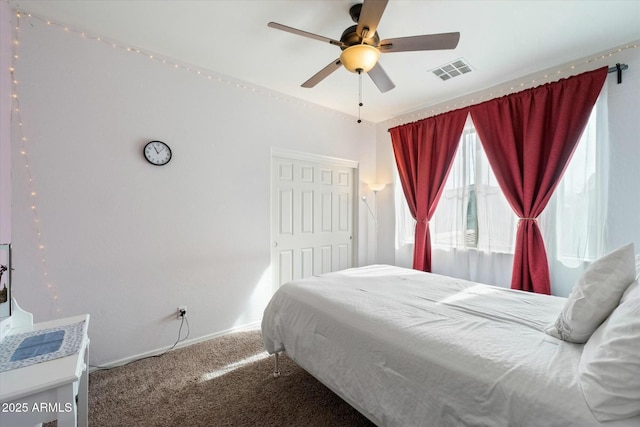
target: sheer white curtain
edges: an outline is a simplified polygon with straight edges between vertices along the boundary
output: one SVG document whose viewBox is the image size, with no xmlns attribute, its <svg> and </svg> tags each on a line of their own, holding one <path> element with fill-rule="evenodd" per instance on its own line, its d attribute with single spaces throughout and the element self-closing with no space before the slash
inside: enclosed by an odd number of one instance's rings
<svg viewBox="0 0 640 427">
<path fill-rule="evenodd" d="M 513 253 L 514 249 L 517 218 L 501 191 L 489 164 L 471 120 L 469 119 L 462 136 L 459 147 L 442 195 L 430 225 L 432 243 L 433 247 L 447 250 L 452 248 L 463 249 L 475 249 L 487 252 Z"/>
<path fill-rule="evenodd" d="M 394 187 L 395 223 L 395 264 L 402 267 L 411 268 L 413 264 L 413 255 L 416 221 L 412 216 L 408 207 L 396 167 L 394 178 Z"/>
<path fill-rule="evenodd" d="M 462 248 L 467 246 L 466 239 L 471 247 L 477 244 L 477 224 L 476 205 L 469 202 L 469 193 L 474 190 L 475 179 L 474 175 L 476 151 L 474 146 L 473 129 L 466 125 L 462 135 L 461 140 L 442 194 L 433 217 L 430 223 L 432 249 L 442 248 L 447 249 L 454 247 Z"/>
<path fill-rule="evenodd" d="M 448 180 L 431 223 L 432 255 L 433 272 L 505 287 L 510 287 L 517 218 L 500 190 L 470 119 L 468 119 Z M 588 124 L 560 183 L 539 221 L 544 236 L 550 267 L 553 294 L 566 296 L 577 279 L 589 263 L 603 255 L 606 245 L 606 217 L 608 174 L 608 119 L 606 103 L 607 94 L 605 85 Z M 396 179 L 396 247 L 400 266 L 412 247 L 415 222 L 408 211 L 401 186 Z"/>
<path fill-rule="evenodd" d="M 552 286 L 557 294 L 568 294 L 573 284 L 582 273 L 589 263 L 604 255 L 607 247 L 606 234 L 606 221 L 608 201 L 609 154 L 609 142 L 607 96 L 607 85 L 605 84 L 595 105 L 586 128 L 559 185 L 539 221 L 545 241 L 550 267 Z"/>
<path fill-rule="evenodd" d="M 433 250 L 433 271 L 441 274 L 508 287 L 510 284 L 517 218 L 500 189 L 489 164 L 471 120 L 468 119 L 445 189 L 431 223 Z"/>
</svg>

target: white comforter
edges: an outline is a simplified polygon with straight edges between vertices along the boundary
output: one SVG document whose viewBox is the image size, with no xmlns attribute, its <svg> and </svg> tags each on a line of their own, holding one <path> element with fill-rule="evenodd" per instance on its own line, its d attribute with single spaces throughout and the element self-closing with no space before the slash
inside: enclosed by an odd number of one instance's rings
<svg viewBox="0 0 640 427">
<path fill-rule="evenodd" d="M 263 340 L 268 352 L 286 351 L 287 355 L 378 425 L 385 426 L 604 426 L 640 426 L 639 417 L 619 422 L 600 424 L 592 415 L 583 397 L 578 378 L 577 369 L 583 346 L 560 341 L 544 333 L 544 329 L 555 320 L 564 303 L 564 298 L 526 293 L 390 266 L 368 266 L 287 283 L 278 290 L 265 310 L 262 326 Z"/>
</svg>

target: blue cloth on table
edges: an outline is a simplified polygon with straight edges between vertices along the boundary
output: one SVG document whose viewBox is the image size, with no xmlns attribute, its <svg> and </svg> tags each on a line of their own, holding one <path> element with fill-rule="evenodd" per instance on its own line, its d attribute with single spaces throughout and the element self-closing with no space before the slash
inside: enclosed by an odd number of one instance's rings
<svg viewBox="0 0 640 427">
<path fill-rule="evenodd" d="M 37 335 L 24 339 L 20 344 L 11 357 L 10 361 L 18 361 L 54 352 L 58 350 L 62 345 L 65 332 L 64 330 L 57 330 L 59 331 L 50 332 Z"/>
<path fill-rule="evenodd" d="M 88 323 L 86 319 L 72 324 L 66 324 L 49 328 L 14 334 L 10 333 L 4 337 L 0 346 L 0 373 L 11 370 L 21 368 L 48 361 L 69 356 L 77 353 L 87 338 L 86 331 Z M 34 349 L 27 350 L 35 344 L 43 345 L 41 350 Z M 55 345 L 55 341 L 61 337 L 61 345 Z M 21 346 L 21 351 L 14 355 Z"/>
</svg>

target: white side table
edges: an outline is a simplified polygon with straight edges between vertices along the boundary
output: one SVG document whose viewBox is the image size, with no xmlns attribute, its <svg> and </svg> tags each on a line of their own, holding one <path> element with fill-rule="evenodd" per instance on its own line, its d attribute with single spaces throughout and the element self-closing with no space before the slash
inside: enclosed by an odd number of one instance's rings
<svg viewBox="0 0 640 427">
<path fill-rule="evenodd" d="M 0 427 L 15 427 L 32 426 L 57 419 L 58 427 L 88 427 L 88 362 L 89 340 L 85 329 L 78 352 L 68 356 L 0 373 Z M 35 324 L 21 326 L 15 323 L 9 335 L 47 329 L 86 321 L 88 327 L 89 315 L 82 315 Z"/>
</svg>

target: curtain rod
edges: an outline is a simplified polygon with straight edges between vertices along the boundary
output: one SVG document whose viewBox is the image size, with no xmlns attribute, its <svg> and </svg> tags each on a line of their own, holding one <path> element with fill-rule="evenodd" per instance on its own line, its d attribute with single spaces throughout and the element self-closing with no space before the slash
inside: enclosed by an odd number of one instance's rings
<svg viewBox="0 0 640 427">
<path fill-rule="evenodd" d="M 628 69 L 628 65 L 627 64 L 623 64 L 617 63 L 616 66 L 609 67 L 608 69 L 608 73 L 618 72 L 617 73 L 617 83 L 620 84 L 622 83 L 622 70 L 626 70 Z"/>
<path fill-rule="evenodd" d="M 626 64 L 617 63 L 615 66 L 608 67 L 608 73 L 618 72 L 617 73 L 617 83 L 620 84 L 622 83 L 622 70 L 626 70 L 630 67 Z"/>
</svg>

